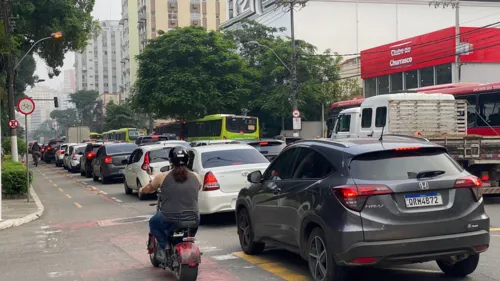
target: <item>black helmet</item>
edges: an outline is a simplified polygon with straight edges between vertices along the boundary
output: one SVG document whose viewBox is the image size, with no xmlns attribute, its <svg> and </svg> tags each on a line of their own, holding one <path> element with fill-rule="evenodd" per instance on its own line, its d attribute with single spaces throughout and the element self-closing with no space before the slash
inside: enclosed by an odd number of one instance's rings
<svg viewBox="0 0 500 281">
<path fill-rule="evenodd" d="M 176 146 L 170 150 L 169 155 L 170 163 L 176 166 L 183 166 L 187 164 L 189 157 L 185 147 L 181 146 Z"/>
</svg>

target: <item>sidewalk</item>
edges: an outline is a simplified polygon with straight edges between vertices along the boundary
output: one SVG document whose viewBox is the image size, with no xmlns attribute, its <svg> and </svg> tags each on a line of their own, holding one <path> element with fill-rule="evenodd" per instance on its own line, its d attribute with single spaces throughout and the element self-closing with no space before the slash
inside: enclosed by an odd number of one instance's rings
<svg viewBox="0 0 500 281">
<path fill-rule="evenodd" d="M 31 186 L 29 193 L 30 200 L 28 203 L 26 199 L 2 199 L 2 219 L 0 222 L 0 230 L 12 227 L 17 226 L 30 222 L 39 218 L 42 214 L 44 210 L 43 205 L 33 189 Z"/>
</svg>

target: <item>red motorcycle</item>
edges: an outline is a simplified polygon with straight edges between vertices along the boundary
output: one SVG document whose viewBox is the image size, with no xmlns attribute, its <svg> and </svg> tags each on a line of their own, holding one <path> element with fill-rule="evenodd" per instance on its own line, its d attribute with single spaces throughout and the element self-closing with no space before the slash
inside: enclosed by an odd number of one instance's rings
<svg viewBox="0 0 500 281">
<path fill-rule="evenodd" d="M 179 281 L 196 281 L 198 274 L 198 268 L 201 261 L 201 253 L 197 245 L 194 243 L 195 239 L 192 234 L 198 226 L 196 213 L 190 214 L 184 212 L 181 214 L 184 218 L 193 216 L 191 221 L 184 220 L 177 223 L 170 229 L 166 231 L 168 239 L 168 245 L 166 250 L 165 248 L 165 259 L 161 260 L 158 256 L 157 251 L 159 247 L 158 243 L 155 237 L 150 232 L 147 247 L 151 262 L 153 266 L 171 270 L 177 277 Z M 157 206 L 157 211 L 160 211 L 161 194 L 158 190 L 158 202 L 150 204 L 150 206 Z"/>
</svg>

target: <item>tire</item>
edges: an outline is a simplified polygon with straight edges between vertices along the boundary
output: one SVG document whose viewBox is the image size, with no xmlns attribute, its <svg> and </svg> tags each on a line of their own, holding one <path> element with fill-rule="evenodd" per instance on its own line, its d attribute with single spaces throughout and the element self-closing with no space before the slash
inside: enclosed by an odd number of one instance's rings
<svg viewBox="0 0 500 281">
<path fill-rule="evenodd" d="M 190 266 L 186 264 L 182 264 L 184 265 L 180 265 L 178 272 L 174 272 L 177 276 L 179 281 L 196 281 L 197 279 L 198 273 L 198 269 L 199 265 L 194 266 Z"/>
<path fill-rule="evenodd" d="M 138 189 L 137 194 L 139 201 L 141 201 L 145 200 L 147 196 L 144 194 L 141 195 L 139 192 L 139 191 L 142 186 L 139 180 L 137 180 L 137 187 Z"/>
<path fill-rule="evenodd" d="M 237 220 L 238 238 L 239 236 L 240 245 L 245 254 L 251 255 L 255 255 L 260 254 L 264 251 L 265 247 L 265 243 L 259 242 L 254 241 L 254 233 L 252 228 L 251 223 L 250 217 L 246 208 L 242 208 L 238 213 Z"/>
<path fill-rule="evenodd" d="M 156 249 L 158 249 L 158 244 L 156 240 L 157 239 L 153 239 L 154 250 L 153 253 L 149 254 L 151 264 L 155 267 L 159 267 L 160 265 L 160 263 L 156 257 L 157 255 Z"/>
<path fill-rule="evenodd" d="M 129 187 L 128 186 L 125 178 L 124 180 L 124 186 L 125 194 L 129 195 L 133 193 L 133 190 Z"/>
<path fill-rule="evenodd" d="M 110 178 L 106 178 L 103 173 L 101 169 L 100 173 L 101 171 L 101 180 L 102 184 L 108 184 L 110 180 L 108 179 Z"/>
<path fill-rule="evenodd" d="M 474 254 L 463 260 L 452 264 L 445 262 L 447 261 L 440 260 L 436 261 L 439 268 L 443 271 L 446 276 L 451 277 L 455 277 L 462 278 L 474 272 L 479 262 L 479 254 Z"/>
<path fill-rule="evenodd" d="M 85 172 L 82 170 L 80 170 L 80 174 L 81 176 L 85 176 Z"/>
<path fill-rule="evenodd" d="M 87 168 L 85 171 L 85 177 L 87 178 L 91 178 L 92 174 L 90 171 L 89 172 Z"/>
<path fill-rule="evenodd" d="M 329 252 L 324 232 L 321 228 L 318 227 L 313 230 L 309 236 L 307 244 L 307 253 L 308 267 L 313 281 L 328 281 L 332 280 L 337 281 L 342 281 L 347 279 L 347 269 L 344 267 L 338 266 L 333 259 L 333 254 Z"/>
<path fill-rule="evenodd" d="M 99 181 L 99 177 L 96 176 L 94 172 L 92 175 L 93 182 L 94 181 L 95 182 Z"/>
</svg>

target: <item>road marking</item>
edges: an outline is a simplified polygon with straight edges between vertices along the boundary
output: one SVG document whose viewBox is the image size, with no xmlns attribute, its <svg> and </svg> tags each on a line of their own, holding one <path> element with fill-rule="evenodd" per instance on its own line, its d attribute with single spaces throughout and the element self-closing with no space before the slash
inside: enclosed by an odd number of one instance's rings
<svg viewBox="0 0 500 281">
<path fill-rule="evenodd" d="M 414 272 L 431 273 L 442 273 L 442 271 L 426 269 L 416 268 L 386 268 L 389 270 L 405 271 L 410 272 Z"/>
<path fill-rule="evenodd" d="M 67 276 L 72 276 L 76 274 L 72 271 L 65 271 L 63 272 L 51 272 L 47 273 L 47 276 L 50 278 L 55 278 Z"/>
<path fill-rule="evenodd" d="M 218 261 L 222 261 L 234 259 L 236 259 L 240 258 L 232 254 L 225 254 L 227 255 L 211 256 L 211 258 L 216 260 Z"/>
<path fill-rule="evenodd" d="M 108 193 L 101 190 L 98 192 L 98 194 L 102 194 L 107 195 Z"/>
<path fill-rule="evenodd" d="M 71 199 L 72 198 L 69 194 L 65 194 L 67 198 Z"/>
<path fill-rule="evenodd" d="M 52 180 L 48 180 L 48 181 L 52 183 Z"/>
<path fill-rule="evenodd" d="M 254 264 L 263 269 L 285 280 L 290 281 L 308 281 L 310 277 L 300 274 L 296 273 L 283 267 L 283 264 L 274 262 L 270 260 L 260 257 L 247 255 L 242 252 L 236 252 L 232 254 L 243 259 L 250 263 Z"/>
<path fill-rule="evenodd" d="M 500 228 L 490 228 L 490 231 L 493 232 L 499 232 L 500 230 Z"/>
<path fill-rule="evenodd" d="M 82 207 L 79 203 L 75 202 L 74 201 L 74 205 L 78 208 L 82 208 Z"/>
<path fill-rule="evenodd" d="M 218 247 L 207 246 L 205 247 L 200 247 L 200 251 L 204 253 L 214 252 L 219 251 L 221 251 L 221 249 L 216 248 Z"/>
<path fill-rule="evenodd" d="M 89 185 L 88 186 L 92 191 L 96 191 L 98 189 L 96 187 Z"/>
<path fill-rule="evenodd" d="M 64 192 L 64 190 L 60 188 L 57 189 L 61 192 Z"/>
<path fill-rule="evenodd" d="M 47 235 L 50 234 L 62 232 L 62 230 L 57 230 L 55 231 L 36 231 L 36 233 Z"/>
<path fill-rule="evenodd" d="M 119 199 L 116 198 L 116 197 L 112 197 L 110 198 L 119 203 L 123 203 L 123 201 Z"/>
<path fill-rule="evenodd" d="M 57 187 L 57 184 L 53 184 L 54 187 Z"/>
</svg>

